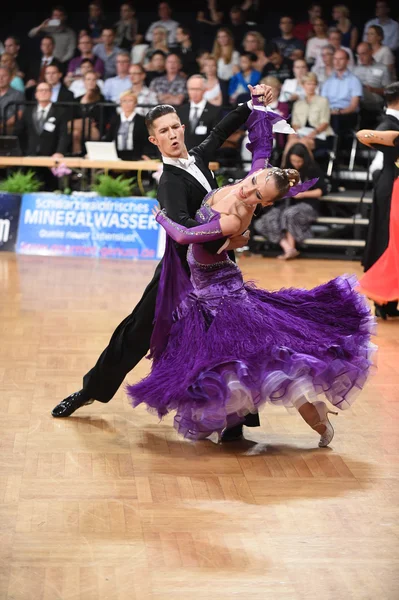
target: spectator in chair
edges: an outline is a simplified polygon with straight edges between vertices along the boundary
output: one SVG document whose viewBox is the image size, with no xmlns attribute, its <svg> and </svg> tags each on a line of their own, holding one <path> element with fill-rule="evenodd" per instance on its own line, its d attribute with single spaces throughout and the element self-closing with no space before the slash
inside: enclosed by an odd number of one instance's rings
<svg viewBox="0 0 399 600">
<path fill-rule="evenodd" d="M 333 5 L 332 16 L 336 28 L 340 30 L 342 35 L 342 45 L 345 47 L 349 47 L 354 52 L 355 52 L 359 37 L 359 29 L 350 21 L 350 12 L 347 6 L 341 4 Z"/>
<path fill-rule="evenodd" d="M 277 44 L 283 57 L 293 61 L 299 58 L 304 58 L 305 45 L 302 41 L 295 37 L 293 33 L 294 24 L 291 16 L 285 15 L 280 18 L 279 25 L 281 36 L 273 39 L 273 42 Z"/>
<path fill-rule="evenodd" d="M 390 9 L 388 3 L 384 0 L 380 0 L 376 2 L 375 13 L 376 16 L 365 24 L 363 32 L 363 41 L 369 41 L 367 36 L 369 28 L 376 25 L 382 28 L 383 32 L 383 38 L 386 44 L 393 52 L 399 48 L 399 23 L 389 17 Z"/>
<path fill-rule="evenodd" d="M 154 78 L 150 85 L 150 90 L 156 93 L 159 102 L 163 104 L 181 105 L 187 96 L 186 85 L 186 79 L 180 75 L 182 64 L 179 56 L 175 54 L 169 54 L 166 60 L 165 66 L 166 68 L 166 74 L 165 76 Z"/>
<path fill-rule="evenodd" d="M 166 66 L 166 55 L 161 51 L 155 51 L 150 61 L 147 65 L 143 65 L 146 72 L 146 78 L 145 80 L 148 87 L 151 83 L 155 78 L 166 75 L 165 64 Z"/>
<path fill-rule="evenodd" d="M 78 48 L 80 55 L 72 59 L 69 63 L 66 77 L 67 81 L 65 82 L 68 88 L 75 79 L 81 77 L 81 65 L 83 60 L 87 59 L 91 59 L 95 71 L 100 79 L 104 77 L 104 63 L 99 57 L 94 54 L 93 49 L 94 44 L 92 39 L 88 34 L 84 34 L 79 37 Z"/>
<path fill-rule="evenodd" d="M 179 45 L 176 51 L 179 55 L 182 63 L 182 72 L 188 77 L 198 72 L 197 71 L 196 53 L 193 47 L 193 43 L 191 37 L 191 31 L 186 27 L 180 25 L 177 29 L 176 35 L 176 39 Z"/>
<path fill-rule="evenodd" d="M 51 103 L 62 102 L 74 102 L 74 96 L 72 92 L 62 83 L 62 79 L 63 75 L 58 65 L 48 65 L 45 70 L 45 81 L 50 84 L 52 89 L 51 94 Z"/>
<path fill-rule="evenodd" d="M 17 75 L 24 80 L 27 78 L 29 71 L 29 58 L 25 53 L 21 53 L 21 49 L 20 42 L 19 38 L 14 36 L 10 36 L 5 39 L 4 46 L 4 52 L 8 53 L 15 59 L 16 63 L 17 71 Z"/>
<path fill-rule="evenodd" d="M 321 18 L 317 18 L 314 22 L 314 35 L 307 41 L 305 55 L 305 59 L 308 65 L 314 66 L 316 63 L 316 61 L 320 62 L 320 56 L 322 52 L 323 48 L 329 45 L 329 40 L 327 32 L 328 30 L 326 22 Z"/>
<path fill-rule="evenodd" d="M 294 134 L 289 134 L 284 150 L 282 164 L 285 165 L 285 158 L 288 152 L 293 145 L 300 142 L 306 146 L 310 152 L 312 151 L 330 147 L 331 143 L 329 139 L 334 133 L 330 125 L 330 108 L 328 99 L 318 95 L 317 91 L 318 83 L 315 73 L 308 73 L 302 79 L 302 84 L 305 96 L 297 100 L 294 104 L 292 109 L 291 124 L 296 133 Z"/>
<path fill-rule="evenodd" d="M 384 88 L 391 83 L 391 77 L 389 71 L 385 65 L 376 61 L 373 57 L 371 46 L 366 42 L 362 42 L 357 46 L 358 65 L 355 66 L 353 73 L 359 78 L 363 85 L 363 97 L 361 103 L 361 107 L 369 111 L 376 113 L 380 113 L 384 105 Z"/>
<path fill-rule="evenodd" d="M 74 94 L 74 98 L 78 98 L 82 96 L 86 93 L 86 87 L 84 81 L 85 75 L 89 72 L 95 72 L 97 76 L 96 80 L 96 84 L 102 92 L 104 84 L 103 80 L 98 78 L 98 74 L 95 70 L 92 60 L 88 58 L 85 59 L 83 59 L 80 65 L 80 76 L 75 78 L 71 84 L 68 89 Z M 67 78 L 63 79 L 66 83 Z"/>
<path fill-rule="evenodd" d="M 115 115 L 111 120 L 110 125 L 105 137 L 105 141 L 114 141 L 116 144 L 118 155 L 122 160 L 139 160 L 148 155 L 153 154 L 148 139 L 148 132 L 145 123 L 145 118 L 136 113 L 137 99 L 135 94 L 129 90 L 122 93 L 119 100 L 120 106 L 119 114 Z"/>
<path fill-rule="evenodd" d="M 50 84 L 46 82 L 40 82 L 35 91 L 36 105 L 27 107 L 23 114 L 21 119 L 17 122 L 15 129 L 16 135 L 22 138 L 25 134 L 26 147 L 25 148 L 25 154 L 29 156 L 52 156 L 56 158 L 62 158 L 68 150 L 69 139 L 67 129 L 67 119 L 64 110 L 51 102 L 52 88 Z"/>
<path fill-rule="evenodd" d="M 219 80 L 217 76 L 217 63 L 215 57 L 209 54 L 209 55 L 204 62 L 203 73 L 205 80 L 205 90 L 204 98 L 211 104 L 215 106 L 221 106 L 223 101 L 223 97 L 221 88 Z"/>
<path fill-rule="evenodd" d="M 344 47 L 342 43 L 342 34 L 340 30 L 336 28 L 332 27 L 328 29 L 328 41 L 330 45 L 334 47 L 334 51 L 342 49 L 346 51 L 349 58 L 348 63 L 348 67 L 351 71 L 355 64 L 354 58 L 352 50 L 348 47 Z M 320 53 L 316 58 L 315 64 L 318 68 L 318 66 L 322 65 L 322 59 Z"/>
<path fill-rule="evenodd" d="M 328 44 L 322 48 L 321 52 L 322 64 L 318 65 L 313 65 L 310 71 L 316 75 L 320 86 L 333 74 L 334 70 L 333 58 L 335 51 L 333 46 Z"/>
<path fill-rule="evenodd" d="M 137 104 L 149 105 L 151 106 L 136 107 L 136 113 L 144 117 L 149 110 L 158 103 L 157 95 L 145 85 L 146 72 L 144 68 L 141 64 L 132 64 L 129 69 L 129 75 L 131 83 L 131 90 L 137 97 Z"/>
<path fill-rule="evenodd" d="M 137 18 L 135 9 L 130 2 L 123 2 L 120 7 L 120 19 L 114 24 L 115 36 L 115 44 L 122 49 L 130 52 L 133 44 L 140 43 L 144 37 L 139 32 L 139 23 Z"/>
<path fill-rule="evenodd" d="M 77 105 L 74 109 L 74 120 L 69 122 L 68 126 L 70 132 L 72 131 L 73 146 L 72 150 L 74 154 L 81 154 L 84 141 L 98 141 L 100 138 L 101 113 L 98 103 L 106 101 L 98 85 L 98 79 L 97 74 L 93 69 L 85 74 L 83 78 L 84 93 L 77 98 Z"/>
<path fill-rule="evenodd" d="M 294 36 L 299 39 L 305 43 L 315 34 L 315 20 L 322 17 L 322 6 L 316 3 L 312 3 L 308 9 L 308 20 L 295 25 L 293 31 Z"/>
<path fill-rule="evenodd" d="M 228 91 L 229 99 L 232 105 L 243 102 L 246 102 L 250 100 L 250 93 L 247 85 L 255 86 L 260 80 L 261 75 L 260 72 L 255 70 L 253 66 L 256 61 L 256 55 L 249 53 L 243 53 L 240 57 L 240 72 L 235 74 L 230 80 Z"/>
<path fill-rule="evenodd" d="M 150 45 L 146 45 L 140 58 L 137 58 L 135 62 L 141 62 L 145 66 L 148 64 L 152 57 L 157 51 L 161 51 L 166 57 L 170 52 L 168 44 L 168 32 L 164 27 L 158 26 L 154 28 L 152 36 L 152 41 Z"/>
<path fill-rule="evenodd" d="M 229 21 L 227 24 L 228 29 L 230 30 L 234 39 L 234 44 L 236 48 L 240 48 L 243 40 L 250 28 L 246 21 L 245 17 L 245 13 L 239 5 L 233 5 L 229 12 Z"/>
<path fill-rule="evenodd" d="M 204 96 L 206 89 L 205 80 L 202 75 L 194 75 L 188 79 L 187 83 L 188 103 L 184 104 L 178 108 L 177 113 L 181 121 L 185 126 L 185 142 L 188 150 L 198 145 L 205 140 L 221 119 L 222 115 L 221 109 L 208 103 Z"/>
<path fill-rule="evenodd" d="M 0 65 L 0 135 L 9 135 L 13 133 L 13 129 L 17 118 L 20 119 L 22 116 L 22 104 L 25 100 L 23 93 L 16 90 L 11 87 L 12 74 L 9 68 Z"/>
<path fill-rule="evenodd" d="M 306 61 L 303 59 L 296 59 L 293 64 L 293 68 L 294 78 L 285 80 L 282 86 L 280 98 L 282 102 L 287 102 L 292 103 L 300 98 L 304 98 L 305 94 L 304 90 L 302 86 L 302 80 L 304 76 L 308 73 L 308 67 Z"/>
<path fill-rule="evenodd" d="M 262 73 L 262 77 L 272 76 L 278 78 L 282 84 L 285 80 L 293 77 L 292 64 L 291 60 L 284 58 L 276 44 L 273 43 L 266 45 L 265 52 L 268 62 L 263 69 Z"/>
<path fill-rule="evenodd" d="M 102 32 L 101 39 L 102 41 L 94 46 L 93 53 L 96 57 L 100 58 L 104 64 L 104 79 L 116 76 L 117 69 L 116 68 L 116 59 L 121 50 L 115 43 L 115 34 L 113 28 L 105 27 Z"/>
<path fill-rule="evenodd" d="M 325 82 L 322 87 L 321 95 L 329 100 L 331 112 L 331 124 L 333 129 L 338 136 L 347 132 L 356 126 L 360 104 L 363 94 L 362 85 L 361 81 L 348 69 L 349 56 L 346 50 L 341 49 L 334 52 L 334 73 Z"/>
<path fill-rule="evenodd" d="M 0 65 L 6 67 L 10 70 L 12 78 L 10 84 L 12 88 L 22 93 L 24 93 L 25 88 L 24 83 L 22 78 L 17 75 L 18 71 L 15 59 L 10 53 L 4 52 L 1 56 L 0 61 Z"/>
<path fill-rule="evenodd" d="M 32 38 L 45 34 L 51 35 L 55 43 L 54 53 L 54 57 L 64 65 L 74 56 L 77 41 L 75 32 L 71 28 L 66 25 L 67 15 L 64 8 L 59 6 L 53 8 L 51 15 L 51 17 L 42 22 L 39 26 L 32 28 L 27 35 Z"/>
<path fill-rule="evenodd" d="M 289 151 L 286 158 L 287 168 L 294 168 L 299 171 L 301 180 L 305 181 L 315 178 L 319 178 L 312 188 L 304 192 L 301 192 L 293 198 L 279 201 L 274 203 L 273 207 L 254 222 L 254 229 L 273 243 L 280 245 L 284 252 L 276 258 L 284 260 L 294 259 L 300 254 L 295 245 L 302 243 L 306 239 L 312 236 L 311 224 L 316 221 L 318 214 L 320 199 L 327 191 L 327 186 L 321 169 L 315 161 L 306 146 L 297 142 Z"/>
<path fill-rule="evenodd" d="M 388 46 L 383 44 L 384 34 L 383 28 L 377 25 L 372 25 L 367 31 L 367 42 L 371 45 L 373 58 L 378 62 L 384 64 L 389 70 L 392 79 L 394 80 L 396 75 L 395 66 L 395 57 L 392 51 Z"/>
<path fill-rule="evenodd" d="M 257 31 L 250 30 L 246 35 L 243 41 L 243 47 L 245 52 L 249 52 L 255 54 L 257 57 L 256 63 L 254 65 L 255 70 L 261 72 L 268 61 L 264 51 L 265 45 L 265 38 Z"/>
<path fill-rule="evenodd" d="M 117 76 L 109 78 L 104 82 L 103 93 L 104 96 L 107 101 L 118 102 L 121 94 L 123 92 L 131 89 L 131 80 L 129 75 L 130 63 L 130 55 L 124 51 L 120 51 L 116 58 L 116 66 Z"/>
<path fill-rule="evenodd" d="M 44 81 L 45 70 L 47 66 L 56 64 L 58 66 L 62 69 L 61 63 L 54 55 L 54 51 L 55 45 L 54 40 L 50 35 L 45 35 L 40 42 L 41 58 L 38 60 L 31 61 L 29 72 L 29 79 L 26 84 L 26 88 L 34 87 L 40 82 Z"/>
<path fill-rule="evenodd" d="M 218 77 L 228 88 L 228 82 L 234 74 L 239 71 L 239 67 L 240 57 L 239 53 L 235 48 L 233 36 L 229 29 L 223 27 L 218 29 L 214 44 L 212 53 L 215 57 L 217 61 L 217 71 Z"/>
<path fill-rule="evenodd" d="M 160 26 L 166 29 L 168 33 L 168 43 L 169 47 L 176 46 L 176 37 L 177 27 L 179 26 L 178 22 L 171 18 L 172 12 L 171 8 L 168 2 L 160 2 L 158 6 L 158 10 L 159 20 L 152 23 L 148 29 L 145 35 L 145 39 L 147 42 L 151 42 L 153 38 L 153 32 L 156 27 Z"/>
</svg>

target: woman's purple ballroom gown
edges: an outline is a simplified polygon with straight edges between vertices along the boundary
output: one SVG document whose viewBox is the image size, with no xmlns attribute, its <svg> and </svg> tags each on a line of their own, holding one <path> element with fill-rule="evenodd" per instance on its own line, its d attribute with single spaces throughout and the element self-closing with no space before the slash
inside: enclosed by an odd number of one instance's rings
<svg viewBox="0 0 399 600">
<path fill-rule="evenodd" d="M 331 404 L 341 409 L 347 409 L 366 382 L 372 364 L 371 357 L 374 345 L 370 343 L 375 321 L 364 298 L 354 290 L 358 282 L 355 276 L 341 276 L 311 290 L 289 288 L 271 292 L 244 281 L 240 269 L 224 252 L 216 256 L 208 253 L 201 244 L 201 237 L 194 228 L 189 230 L 188 262 L 191 270 L 190 282 L 180 264 L 169 236 L 165 253 L 163 273 L 158 295 L 155 327 L 151 345 L 152 369 L 150 374 L 137 384 L 127 386 L 127 391 L 134 407 L 142 403 L 161 418 L 175 410 L 174 424 L 179 433 L 190 439 L 201 439 L 243 422 L 246 414 L 256 412 L 265 403 L 293 407 L 304 395 L 308 400 L 323 394 Z M 276 114 L 260 111 L 252 112 L 248 120 L 254 170 L 264 167 L 270 152 L 272 127 Z M 207 201 L 216 190 L 212 190 L 205 198 L 196 216 L 199 225 L 214 223 L 213 230 L 217 231 L 220 214 L 207 205 Z M 291 196 L 305 188 L 304 184 L 291 191 Z M 168 219 L 169 227 L 182 228 Z"/>
</svg>

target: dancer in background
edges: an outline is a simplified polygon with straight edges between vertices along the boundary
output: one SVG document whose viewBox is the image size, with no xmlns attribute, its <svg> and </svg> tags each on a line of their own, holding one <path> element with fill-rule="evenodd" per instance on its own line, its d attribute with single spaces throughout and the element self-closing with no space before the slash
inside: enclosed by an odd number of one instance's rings
<svg viewBox="0 0 399 600">
<path fill-rule="evenodd" d="M 390 209 L 389 226 L 389 240 L 388 247 L 378 260 L 371 266 L 360 280 L 359 291 L 363 292 L 367 297 L 375 301 L 380 306 L 380 314 L 386 321 L 387 315 L 385 308 L 389 302 L 397 306 L 399 295 L 399 131 L 385 131 L 361 130 L 356 134 L 359 141 L 370 147 L 378 149 L 382 146 L 387 146 L 393 148 L 396 154 L 395 171 L 396 178 L 393 187 Z"/>
<path fill-rule="evenodd" d="M 323 394 L 333 406 L 342 409 L 349 408 L 355 393 L 363 387 L 371 367 L 371 336 L 374 320 L 364 298 L 354 290 L 356 277 L 342 276 L 310 290 L 288 289 L 271 292 L 244 283 L 241 272 L 225 251 L 214 253 L 205 248 L 204 243 L 238 235 L 248 228 L 257 204 L 270 205 L 277 199 L 296 195 L 310 188 L 316 181 L 299 182 L 299 173 L 293 169 L 268 168 L 268 160 L 272 151 L 273 129 L 281 123 L 281 116 L 256 105 L 247 122 L 253 167 L 245 180 L 208 193 L 195 216 L 197 227 L 187 228 L 173 221 L 164 210 L 157 213 L 156 219 L 165 229 L 168 236 L 156 307 L 155 324 L 150 346 L 153 361 L 151 373 L 143 380 L 127 388 L 133 407 L 143 403 L 161 418 L 175 411 L 174 424 L 179 433 L 190 439 L 204 439 L 216 433 L 219 440 L 226 428 L 241 430 L 246 415 L 256 412 L 265 402 L 297 409 L 306 422 L 320 434 L 319 447 L 325 447 L 331 442 L 334 432 L 328 418 L 331 411 L 321 399 L 312 403 L 307 400 Z M 189 246 L 188 258 L 191 278 L 177 272 L 179 262 L 172 240 Z"/>
</svg>

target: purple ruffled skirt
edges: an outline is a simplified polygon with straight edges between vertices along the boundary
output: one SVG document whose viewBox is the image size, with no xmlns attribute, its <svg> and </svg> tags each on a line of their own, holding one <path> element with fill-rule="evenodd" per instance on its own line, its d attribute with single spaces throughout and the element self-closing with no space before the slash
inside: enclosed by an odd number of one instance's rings
<svg viewBox="0 0 399 600">
<path fill-rule="evenodd" d="M 153 361 L 151 373 L 137 384 L 127 386 L 127 392 L 134 407 L 142 403 L 161 418 L 173 411 L 175 428 L 188 439 L 204 439 L 214 432 L 220 434 L 226 428 L 243 422 L 245 415 L 256 412 L 265 402 L 292 408 L 303 395 L 310 400 L 321 395 L 337 408 L 347 409 L 364 385 L 372 367 L 371 357 L 375 346 L 369 341 L 376 325 L 365 298 L 356 291 L 357 279 L 353 276 L 341 276 L 311 290 L 287 289 L 271 292 L 243 283 L 241 273 L 233 262 L 227 265 L 192 274 L 193 289 L 175 311 L 174 320 L 165 350 Z"/>
</svg>

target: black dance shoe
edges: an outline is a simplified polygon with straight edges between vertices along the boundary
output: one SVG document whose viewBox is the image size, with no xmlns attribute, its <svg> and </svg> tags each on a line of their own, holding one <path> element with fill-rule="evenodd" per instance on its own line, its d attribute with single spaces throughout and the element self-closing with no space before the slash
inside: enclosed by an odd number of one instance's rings
<svg viewBox="0 0 399 600">
<path fill-rule="evenodd" d="M 239 424 L 230 428 L 226 428 L 223 432 L 221 436 L 221 442 L 232 442 L 241 440 L 244 436 L 243 435 L 243 424 Z"/>
<path fill-rule="evenodd" d="M 94 399 L 89 398 L 86 393 L 82 390 L 73 393 L 59 403 L 52 411 L 52 416 L 58 418 L 63 417 L 67 417 L 74 413 L 76 410 L 82 406 L 92 404 L 94 401 Z"/>
<path fill-rule="evenodd" d="M 387 320 L 387 317 L 399 317 L 399 310 L 396 308 L 392 309 L 392 308 L 388 309 L 385 305 L 381 305 L 375 304 L 375 316 L 378 317 L 382 318 L 383 320 Z"/>
</svg>

